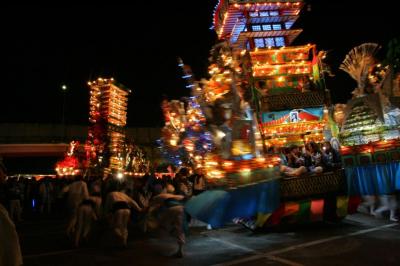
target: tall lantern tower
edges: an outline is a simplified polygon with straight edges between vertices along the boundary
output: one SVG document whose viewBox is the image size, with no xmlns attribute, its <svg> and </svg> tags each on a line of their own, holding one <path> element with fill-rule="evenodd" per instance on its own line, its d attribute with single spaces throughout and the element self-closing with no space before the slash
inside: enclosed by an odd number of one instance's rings
<svg viewBox="0 0 400 266">
<path fill-rule="evenodd" d="M 327 104 L 329 104 L 329 95 L 326 90 L 321 68 L 321 60 L 325 54 L 321 52 L 317 55 L 316 46 L 311 44 L 292 47 L 292 43 L 303 30 L 293 28 L 294 24 L 298 18 L 304 5 L 303 0 L 268 0 L 220 0 L 216 7 L 214 15 L 214 28 L 219 38 L 229 43 L 233 50 L 239 52 L 248 58 L 251 66 L 249 83 L 251 87 L 256 89 L 261 96 L 258 103 L 262 107 L 257 109 L 257 116 L 260 128 L 266 147 L 286 146 L 292 144 L 304 144 L 304 142 L 313 140 L 318 142 L 331 137 Z"/>
<path fill-rule="evenodd" d="M 97 80 L 88 83 L 90 90 L 90 104 L 89 119 L 90 123 L 88 137 L 88 141 L 86 147 L 91 168 L 101 169 L 104 174 L 113 174 L 122 172 L 125 166 L 124 154 L 125 150 L 125 129 L 127 117 L 127 113 L 128 95 L 132 92 L 121 85 L 116 83 L 113 78 L 109 79 L 98 78 Z"/>
</svg>

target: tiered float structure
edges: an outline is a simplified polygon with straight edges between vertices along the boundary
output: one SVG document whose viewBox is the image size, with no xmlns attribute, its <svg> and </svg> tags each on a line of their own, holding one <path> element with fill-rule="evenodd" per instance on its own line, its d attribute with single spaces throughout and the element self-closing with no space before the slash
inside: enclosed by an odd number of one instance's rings
<svg viewBox="0 0 400 266">
<path fill-rule="evenodd" d="M 228 41 L 233 48 L 247 50 L 249 55 L 252 71 L 250 86 L 254 86 L 262 95 L 262 109 L 259 115 L 259 121 L 266 146 L 285 146 L 291 144 L 302 144 L 306 141 L 311 140 L 320 141 L 324 139 L 324 131 L 327 127 L 328 116 L 323 113 L 329 111 L 325 108 L 329 103 L 329 95 L 325 89 L 323 78 L 321 74 L 321 61 L 323 53 L 317 54 L 316 45 L 290 46 L 302 30 L 292 28 L 298 18 L 303 6 L 303 1 L 221 1 L 216 11 L 214 19 L 215 29 L 219 37 Z"/>
<path fill-rule="evenodd" d="M 121 85 L 117 85 L 113 79 L 104 79 L 100 78 L 96 80 L 88 83 L 90 90 L 90 109 L 89 118 L 90 124 L 87 144 L 92 154 L 90 158 L 90 165 L 94 167 L 99 166 L 103 169 L 105 174 L 110 173 L 122 172 L 125 166 L 123 157 L 125 141 L 125 130 L 127 115 L 128 94 L 132 92 Z"/>
<path fill-rule="evenodd" d="M 257 140 L 257 133 L 260 133 L 261 146 L 270 151 L 293 144 L 302 145 L 309 141 L 321 142 L 332 138 L 331 122 L 329 109 L 330 103 L 329 93 L 325 86 L 322 68 L 323 52 L 317 53 L 316 46 L 311 44 L 299 46 L 290 46 L 302 30 L 292 28 L 298 18 L 304 5 L 302 1 L 220 1 L 214 15 L 214 27 L 220 39 L 226 41 L 231 49 L 233 61 L 237 61 L 228 79 L 234 78 L 236 84 L 230 84 L 239 88 L 239 94 L 244 94 L 242 99 L 250 104 L 254 113 L 254 117 L 258 125 L 257 129 L 252 132 Z M 215 78 L 221 80 L 225 79 L 212 74 L 211 82 Z M 269 160 L 267 165 L 275 166 L 274 160 Z M 258 156 L 254 148 L 249 148 L 253 152 L 254 158 Z M 246 93 L 252 96 L 246 98 Z M 222 57 L 229 58 L 226 54 Z M 242 159 L 239 164 L 243 163 Z"/>
<path fill-rule="evenodd" d="M 253 228 L 276 224 L 286 221 L 306 221 L 329 220 L 340 218 L 353 211 L 358 201 L 346 196 L 344 171 L 340 171 L 294 178 L 283 178 L 279 172 L 279 148 L 293 144 L 302 145 L 309 141 L 321 142 L 332 138 L 335 134 L 333 122 L 331 118 L 329 93 L 326 89 L 323 74 L 323 52 L 318 53 L 314 44 L 291 46 L 292 42 L 302 31 L 293 27 L 304 5 L 302 1 L 257 1 L 221 0 L 216 7 L 214 17 L 214 28 L 223 43 L 214 47 L 209 72 L 211 77 L 203 86 L 203 104 L 205 110 L 213 110 L 207 118 L 216 148 L 205 162 L 205 166 L 209 181 L 223 180 L 228 188 L 224 193 L 211 191 L 201 199 L 194 199 L 192 206 L 190 202 L 187 208 L 192 215 L 218 226 L 234 218 Z M 213 197 L 219 198 L 211 204 L 227 210 L 222 214 L 199 211 L 195 203 Z"/>
<path fill-rule="evenodd" d="M 141 149 L 126 135 L 127 113 L 128 97 L 131 91 L 122 85 L 115 82 L 113 78 L 108 79 L 98 78 L 97 80 L 88 82 L 90 96 L 89 107 L 89 124 L 88 137 L 86 143 L 82 145 L 75 141 L 71 142 L 69 149 L 65 156 L 64 160 L 57 163 L 56 170 L 59 176 L 68 176 L 80 174 L 87 176 L 133 176 L 141 176 L 149 171 L 149 163 Z"/>
<path fill-rule="evenodd" d="M 400 110 L 396 105 L 396 93 L 395 80 L 398 73 L 393 65 L 385 64 L 377 59 L 376 54 L 380 48 L 379 44 L 371 43 L 365 43 L 351 50 L 341 65 L 341 69 L 348 73 L 357 83 L 357 88 L 352 92 L 353 98 L 349 100 L 343 110 L 343 121 L 339 121 L 340 130 L 341 150 L 351 193 L 365 196 L 378 195 L 390 195 L 400 188 Z"/>
<path fill-rule="evenodd" d="M 370 164 L 374 162 L 379 163 L 391 161 L 396 161 L 400 159 L 399 143 L 400 133 L 400 109 L 390 101 L 395 98 L 395 90 L 390 86 L 393 81 L 390 72 L 395 70 L 388 65 L 385 66 L 376 59 L 376 54 L 380 48 L 379 44 L 371 43 L 365 43 L 351 50 L 341 65 L 341 69 L 347 72 L 357 83 L 357 88 L 352 92 L 353 98 L 349 100 L 345 107 L 343 120 L 341 124 L 340 137 L 342 145 L 342 153 L 345 155 L 344 160 L 346 166 L 365 165 Z"/>
<path fill-rule="evenodd" d="M 255 51 L 250 53 L 252 58 L 255 82 L 255 86 L 261 91 L 263 95 L 261 125 L 265 141 L 267 146 L 286 146 L 292 144 L 302 145 L 308 141 L 312 141 L 320 142 L 331 137 L 328 120 L 329 118 L 328 114 L 329 98 L 320 75 L 320 59 L 316 53 L 316 49 L 315 45 L 307 45 L 294 47 L 269 49 L 265 51 Z"/>
</svg>

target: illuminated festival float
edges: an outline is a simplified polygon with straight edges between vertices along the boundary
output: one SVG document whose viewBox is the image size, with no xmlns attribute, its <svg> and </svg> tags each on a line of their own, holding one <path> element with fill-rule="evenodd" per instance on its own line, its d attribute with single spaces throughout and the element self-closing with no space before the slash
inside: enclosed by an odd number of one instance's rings
<svg viewBox="0 0 400 266">
<path fill-rule="evenodd" d="M 89 105 L 89 121 L 90 123 L 87 140 L 83 147 L 76 141 L 71 142 L 70 147 L 63 161 L 58 162 L 56 168 L 58 175 L 62 176 L 80 174 L 87 176 L 95 175 L 97 176 L 118 175 L 140 175 L 148 172 L 149 164 L 140 148 L 135 145 L 133 141 L 128 139 L 126 135 L 127 108 L 128 102 L 128 95 L 132 92 L 122 85 L 115 82 L 113 78 L 109 79 L 98 78 L 97 80 L 88 82 L 90 94 Z"/>
<path fill-rule="evenodd" d="M 127 115 L 127 104 L 130 91 L 121 86 L 117 86 L 112 79 L 109 79 L 100 79 L 87 83 L 90 87 L 90 114 L 89 118 L 90 124 L 87 143 L 87 148 L 91 154 L 89 157 L 89 167 L 92 168 L 100 167 L 105 173 L 122 172 L 124 168 L 125 161 L 123 157 L 125 141 L 125 130 Z"/>
<path fill-rule="evenodd" d="M 161 154 L 167 162 L 178 167 L 184 165 L 189 165 L 195 168 L 202 167 L 205 162 L 205 155 L 212 150 L 212 138 L 206 127 L 206 119 L 202 109 L 199 103 L 200 99 L 199 97 L 201 89 L 198 87 L 198 83 L 194 81 L 194 78 L 190 67 L 184 64 L 181 58 L 178 65 L 182 68 L 183 78 L 186 83 L 186 88 L 192 89 L 192 96 L 187 98 L 182 101 L 175 100 L 169 101 L 165 99 L 162 103 L 162 109 L 164 116 L 165 124 L 161 133 L 162 137 L 158 143 L 161 150 Z"/>
<path fill-rule="evenodd" d="M 325 140 L 336 144 L 338 131 L 333 116 L 329 94 L 324 81 L 324 52 L 317 52 L 315 45 L 290 46 L 294 39 L 300 34 L 301 30 L 292 28 L 303 7 L 303 1 L 245 1 L 221 0 L 216 7 L 214 17 L 214 28 L 221 42 L 212 48 L 209 69 L 210 79 L 195 83 L 190 70 L 183 77 L 191 80 L 186 86 L 192 90 L 192 97 L 186 103 L 177 101 L 164 102 L 163 107 L 166 123 L 161 141 L 163 151 L 179 164 L 203 168 L 210 187 L 214 188 L 190 200 L 186 205 L 188 213 L 198 219 L 217 227 L 234 220 L 251 229 L 287 222 L 333 220 L 341 219 L 348 213 L 354 212 L 359 202 L 359 196 L 347 196 L 346 179 L 342 169 L 319 174 L 310 174 L 294 177 L 285 177 L 280 173 L 281 155 L 282 148 L 314 141 L 320 144 Z M 193 138 L 187 129 L 194 125 L 201 134 Z M 202 150 L 196 145 L 200 139 L 207 139 Z M 189 68 L 181 63 L 184 71 Z"/>
<path fill-rule="evenodd" d="M 351 189 L 351 193 L 365 196 L 376 195 L 390 195 L 400 188 L 400 109 L 391 102 L 400 96 L 398 89 L 399 72 L 394 63 L 389 60 L 379 61 L 376 56 L 381 46 L 374 43 L 365 43 L 351 50 L 341 65 L 341 69 L 348 73 L 357 83 L 357 88 L 352 92 L 353 98 L 337 112 L 343 117 L 337 121 L 340 128 L 341 151 L 348 181 Z"/>
</svg>

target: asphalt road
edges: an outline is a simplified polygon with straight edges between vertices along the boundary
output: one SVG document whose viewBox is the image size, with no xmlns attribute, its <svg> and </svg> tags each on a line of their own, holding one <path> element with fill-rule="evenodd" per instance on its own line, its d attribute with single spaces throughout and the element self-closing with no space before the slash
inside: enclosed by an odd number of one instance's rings
<svg viewBox="0 0 400 266">
<path fill-rule="evenodd" d="M 191 228 L 187 241 L 184 258 L 180 259 L 171 257 L 175 247 L 174 240 L 169 238 L 142 234 L 135 228 L 131 228 L 128 247 L 124 249 L 119 249 L 112 246 L 112 236 L 100 228 L 94 234 L 92 241 L 84 245 L 80 249 L 73 248 L 64 232 L 65 224 L 64 220 L 49 218 L 45 219 L 27 220 L 18 226 L 25 266 L 60 266 L 71 265 L 75 266 L 130 265 L 294 265 L 366 265 L 400 265 L 400 225 L 383 219 L 378 219 L 362 214 L 357 214 L 348 217 L 340 223 L 334 224 L 328 224 L 324 223 L 273 229 L 269 231 L 260 233 L 253 233 L 239 226 L 230 226 L 217 230 L 207 230 L 203 228 Z"/>
</svg>

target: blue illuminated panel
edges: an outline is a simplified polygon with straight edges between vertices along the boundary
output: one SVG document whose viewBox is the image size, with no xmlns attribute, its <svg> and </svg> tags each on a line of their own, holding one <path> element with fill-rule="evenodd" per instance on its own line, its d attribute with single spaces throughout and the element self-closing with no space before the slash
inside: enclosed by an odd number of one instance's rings
<svg viewBox="0 0 400 266">
<path fill-rule="evenodd" d="M 274 38 L 265 38 L 265 43 L 267 47 L 274 47 L 275 45 Z"/>
<path fill-rule="evenodd" d="M 284 37 L 275 37 L 275 43 L 277 47 L 280 47 L 285 46 L 285 41 Z"/>
<path fill-rule="evenodd" d="M 272 24 L 273 31 L 274 30 L 281 30 L 282 28 L 281 24 Z"/>
<path fill-rule="evenodd" d="M 272 30 L 272 28 L 270 24 L 264 24 L 263 23 L 262 28 L 264 31 L 268 31 Z"/>
<path fill-rule="evenodd" d="M 264 43 L 264 39 L 262 38 L 256 38 L 254 39 L 255 47 L 257 48 L 261 48 L 265 47 Z"/>
</svg>

